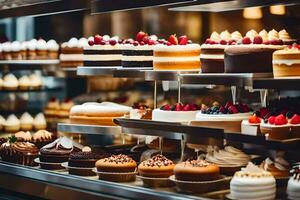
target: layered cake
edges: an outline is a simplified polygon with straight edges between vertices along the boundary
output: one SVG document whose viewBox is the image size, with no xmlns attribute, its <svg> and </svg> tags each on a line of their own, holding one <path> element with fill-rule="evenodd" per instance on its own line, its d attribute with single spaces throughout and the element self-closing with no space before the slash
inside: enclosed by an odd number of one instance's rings
<svg viewBox="0 0 300 200">
<path fill-rule="evenodd" d="M 208 163 L 207 161 L 203 160 L 189 160 L 191 161 L 187 161 L 176 164 L 174 170 L 175 178 L 176 180 L 185 181 L 208 181 L 215 180 L 219 179 L 220 175 L 220 170 L 218 166 L 214 164 Z"/>
<path fill-rule="evenodd" d="M 198 106 L 194 104 L 185 104 L 177 103 L 176 105 L 170 106 L 169 104 L 165 105 L 158 109 L 154 109 L 152 113 L 152 120 L 156 121 L 175 122 L 181 122 L 186 123 L 195 119 L 196 115 L 200 110 L 199 106 Z"/>
<path fill-rule="evenodd" d="M 272 174 L 256 166 L 252 163 L 249 163 L 246 168 L 244 168 L 240 171 L 235 173 L 230 183 L 230 198 L 235 199 L 241 199 L 248 200 L 246 199 L 269 200 L 274 200 L 276 195 L 276 181 Z"/>
<path fill-rule="evenodd" d="M 293 174 L 290 178 L 288 182 L 287 191 L 287 193 L 288 199 L 293 200 L 299 200 L 300 198 L 300 166 L 298 166 L 293 170 Z"/>
<path fill-rule="evenodd" d="M 225 148 L 220 150 L 218 149 L 208 149 L 208 152 L 205 157 L 205 160 L 211 163 L 218 165 L 220 169 L 221 174 L 227 175 L 231 175 L 231 176 L 237 171 L 246 166 L 251 159 L 249 155 L 246 154 L 242 151 L 231 146 L 226 146 Z"/>
<path fill-rule="evenodd" d="M 290 166 L 288 162 L 285 159 L 281 157 L 276 157 L 273 161 L 271 158 L 267 158 L 261 163 L 260 167 L 266 171 L 270 172 L 276 179 L 279 178 L 284 178 L 289 177 L 290 173 Z"/>
<path fill-rule="evenodd" d="M 260 126 L 263 120 L 260 115 L 260 112 L 255 112 L 254 114 L 247 119 L 242 121 L 241 128 L 241 132 L 244 134 L 252 135 L 256 135 L 260 134 Z"/>
<path fill-rule="evenodd" d="M 65 68 L 81 66 L 83 65 L 83 48 L 88 45 L 88 40 L 85 38 L 80 38 L 79 40 L 76 38 L 71 38 L 68 42 L 64 42 L 61 46 L 61 53 L 59 57 L 60 61 L 60 66 Z"/>
<path fill-rule="evenodd" d="M 140 164 L 139 163 L 138 170 L 139 174 L 144 177 L 163 178 L 167 178 L 172 175 L 173 175 L 174 163 L 170 160 L 168 159 L 164 156 L 160 154 L 158 154 L 149 159 L 144 161 Z"/>
<path fill-rule="evenodd" d="M 93 37 L 95 38 L 89 40 L 88 43 L 89 45 L 84 47 L 84 53 L 83 58 L 84 62 L 84 66 L 89 66 L 110 67 L 114 67 L 121 66 L 122 52 L 123 48 L 123 44 L 119 41 L 118 37 L 103 37 L 99 35 L 97 35 Z"/>
<path fill-rule="evenodd" d="M 170 43 L 156 45 L 154 46 L 153 59 L 153 66 L 154 70 L 200 70 L 201 66 L 200 61 L 200 45 L 193 43 L 188 43 L 188 40 L 186 36 L 183 36 L 178 38 L 174 35 L 170 35 L 168 42 Z"/>
<path fill-rule="evenodd" d="M 248 118 L 252 113 L 250 108 L 245 104 L 239 103 L 234 105 L 232 102 L 227 102 L 225 106 L 221 106 L 217 104 L 211 107 L 210 108 L 205 106 L 201 108 L 201 112 L 198 112 L 194 121 L 191 122 L 191 125 L 201 126 L 204 127 L 213 128 L 224 129 L 225 132 L 241 132 L 241 123 L 243 120 Z"/>
<path fill-rule="evenodd" d="M 285 77 L 296 76 L 300 76 L 300 45 L 293 45 L 283 50 L 279 50 L 274 52 L 273 55 L 273 71 L 274 77 Z"/>
<path fill-rule="evenodd" d="M 132 106 L 132 110 L 130 110 L 129 118 L 132 119 L 147 119 L 151 120 L 152 118 L 152 109 L 151 109 L 147 106 L 142 104 L 136 103 Z"/>
<path fill-rule="evenodd" d="M 71 123 L 87 124 L 100 125 L 106 125 L 111 126 L 115 125 L 113 121 L 116 118 L 125 117 L 123 116 L 129 114 L 131 107 L 129 107 L 114 103 L 110 102 L 103 102 L 101 103 L 85 103 L 81 105 L 76 105 L 71 108 L 70 113 L 70 117 Z"/>
</svg>

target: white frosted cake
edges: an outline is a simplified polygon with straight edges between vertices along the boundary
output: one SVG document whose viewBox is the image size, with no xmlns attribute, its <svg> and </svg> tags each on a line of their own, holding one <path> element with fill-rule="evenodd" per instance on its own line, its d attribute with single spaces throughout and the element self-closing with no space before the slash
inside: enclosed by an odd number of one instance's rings
<svg viewBox="0 0 300 200">
<path fill-rule="evenodd" d="M 288 182 L 287 191 L 288 199 L 293 200 L 299 200 L 300 198 L 300 170 L 299 168 L 300 166 L 297 166 L 296 170 L 295 168 L 294 171 L 292 178 L 291 176 Z"/>
<path fill-rule="evenodd" d="M 256 166 L 250 162 L 246 168 L 242 168 L 242 171 L 236 172 L 233 178 L 230 183 L 230 198 L 238 200 L 240 199 L 247 200 L 271 200 L 275 199 L 276 193 L 276 181 L 272 174 Z"/>
</svg>

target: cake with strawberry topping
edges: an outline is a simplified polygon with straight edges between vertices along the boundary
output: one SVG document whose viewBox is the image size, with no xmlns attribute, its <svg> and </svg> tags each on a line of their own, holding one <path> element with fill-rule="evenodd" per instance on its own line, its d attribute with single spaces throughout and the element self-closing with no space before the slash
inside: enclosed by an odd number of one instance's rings
<svg viewBox="0 0 300 200">
<path fill-rule="evenodd" d="M 300 138 L 300 115 L 296 114 L 294 114 L 292 118 L 291 118 L 289 122 L 291 127 L 291 137 L 294 138 Z"/>
<path fill-rule="evenodd" d="M 260 130 L 262 134 L 268 134 L 267 137 L 269 139 L 286 139 L 290 138 L 290 126 L 286 117 L 282 114 L 275 116 L 271 116 L 264 122 L 268 122 L 266 123 L 262 123 L 260 127 Z"/>
<path fill-rule="evenodd" d="M 242 121 L 241 128 L 241 132 L 244 134 L 252 135 L 256 135 L 260 134 L 260 125 L 262 121 L 262 119 L 259 111 L 255 111 L 257 112 L 254 112 L 252 116 L 251 116 L 247 119 Z"/>
<path fill-rule="evenodd" d="M 84 66 L 88 66 L 97 67 L 95 66 L 104 67 L 114 67 L 121 66 L 122 51 L 123 47 L 122 42 L 117 36 L 110 38 L 110 36 L 104 35 L 106 36 L 95 35 L 94 37 L 89 39 L 88 42 L 88 46 L 84 47 L 84 54 L 83 56 Z"/>
<path fill-rule="evenodd" d="M 285 77 L 296 76 L 300 76 L 300 45 L 295 44 L 295 45 L 288 46 L 288 47 L 282 50 L 275 51 L 273 54 L 273 71 L 274 77 Z"/>
<path fill-rule="evenodd" d="M 153 59 L 153 66 L 154 70 L 200 70 L 200 44 L 191 43 L 185 35 L 178 38 L 174 35 L 171 35 L 168 40 L 168 41 L 162 44 L 156 45 L 154 46 Z"/>
<path fill-rule="evenodd" d="M 248 118 L 252 114 L 251 109 L 246 104 L 240 103 L 234 104 L 231 102 L 227 102 L 225 106 L 221 106 L 217 103 L 213 103 L 215 104 L 211 107 L 208 107 L 204 105 L 202 106 L 201 111 L 202 112 L 197 113 L 196 118 L 195 120 L 190 123 L 194 125 L 205 127 L 212 128 L 224 129 L 225 132 L 241 132 L 241 123 L 243 120 Z"/>
<path fill-rule="evenodd" d="M 122 52 L 122 66 L 126 68 L 127 67 L 131 68 L 132 67 L 148 67 L 152 68 L 153 66 L 153 51 L 154 45 L 159 44 L 157 36 L 153 35 L 149 36 L 146 32 L 141 31 L 137 33 L 135 41 L 131 39 L 130 39 L 123 41 L 124 45 L 124 48 Z"/>
<path fill-rule="evenodd" d="M 154 109 L 152 113 L 152 120 L 157 121 L 172 122 L 176 122 L 187 123 L 195 119 L 196 115 L 200 110 L 200 107 L 195 104 L 184 104 L 178 103 L 172 106 L 168 104 L 165 105 L 158 109 Z"/>
</svg>

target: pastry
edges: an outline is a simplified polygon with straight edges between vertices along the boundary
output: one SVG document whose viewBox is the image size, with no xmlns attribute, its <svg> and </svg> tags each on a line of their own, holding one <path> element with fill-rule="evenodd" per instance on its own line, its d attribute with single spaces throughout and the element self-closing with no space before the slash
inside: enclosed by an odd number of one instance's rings
<svg viewBox="0 0 300 200">
<path fill-rule="evenodd" d="M 152 118 L 152 111 L 148 106 L 136 103 L 132 106 L 132 110 L 130 110 L 129 118 L 132 119 L 147 119 L 151 120 Z"/>
<path fill-rule="evenodd" d="M 35 74 L 31 74 L 29 77 L 30 83 L 30 88 L 35 89 L 41 89 L 42 85 L 43 87 L 43 82 L 41 77 L 39 75 Z"/>
<path fill-rule="evenodd" d="M 37 59 L 37 49 L 36 51 L 37 45 L 37 40 L 35 39 L 33 39 L 31 40 L 27 42 L 26 41 L 27 55 L 27 59 L 29 60 L 33 60 Z"/>
<path fill-rule="evenodd" d="M 15 41 L 11 43 L 11 55 L 13 60 L 21 60 L 22 58 L 20 51 L 21 51 L 21 43 L 17 41 Z"/>
<path fill-rule="evenodd" d="M 178 38 L 174 35 L 170 35 L 168 42 L 170 43 L 156 45 L 154 46 L 153 55 L 153 66 L 154 70 L 200 70 L 201 67 L 200 62 L 200 45 L 195 43 L 189 44 L 186 36 L 182 36 Z"/>
<path fill-rule="evenodd" d="M 252 113 L 250 108 L 245 104 L 240 103 L 236 104 L 234 104 L 231 102 L 227 102 L 225 106 L 215 105 L 209 108 L 205 106 L 202 107 L 201 112 L 198 112 L 196 116 L 194 121 L 191 122 L 191 125 L 195 125 L 198 126 L 211 128 L 224 129 L 225 132 L 241 132 L 241 123 L 243 120 L 248 118 Z"/>
<path fill-rule="evenodd" d="M 9 115 L 4 124 L 4 128 L 6 132 L 12 133 L 16 132 L 20 130 L 20 121 L 14 114 L 10 114 L 12 115 Z"/>
<path fill-rule="evenodd" d="M 214 164 L 211 164 L 204 160 L 189 160 L 175 165 L 174 171 L 175 177 L 176 180 L 185 181 L 208 181 L 215 180 L 219 179 L 220 175 L 220 170 L 218 166 Z"/>
<path fill-rule="evenodd" d="M 123 46 L 119 41 L 118 37 L 113 37 L 113 38 L 97 35 L 93 37 L 95 38 L 89 40 L 89 45 L 84 47 L 84 53 L 83 58 L 84 62 L 84 66 L 93 66 L 112 67 L 121 66 L 122 52 Z"/>
<path fill-rule="evenodd" d="M 12 60 L 12 56 L 11 51 L 12 51 L 11 44 L 10 42 L 6 42 L 2 44 L 2 51 L 3 59 L 6 60 Z"/>
<path fill-rule="evenodd" d="M 233 178 L 230 183 L 230 194 L 232 199 L 242 199 L 246 200 L 249 199 L 271 200 L 275 199 L 276 191 L 276 183 L 275 179 L 270 172 L 265 171 L 262 169 L 256 166 L 252 163 L 249 163 L 246 168 L 244 168 L 240 171 L 235 173 Z"/>
<path fill-rule="evenodd" d="M 76 105 L 71 108 L 70 113 L 70 117 L 71 123 L 86 124 L 103 125 L 107 125 L 111 126 L 115 125 L 113 121 L 116 118 L 125 117 L 123 116 L 127 114 L 130 112 L 131 108 L 129 107 L 114 103 L 110 102 L 103 102 L 101 103 L 85 103 L 81 105 Z"/>
<path fill-rule="evenodd" d="M 170 160 L 168 159 L 164 156 L 160 154 L 158 154 L 147 160 L 146 160 L 139 164 L 138 169 L 138 173 L 142 176 L 146 177 L 159 178 L 167 178 L 172 175 L 173 175 L 174 163 Z"/>
<path fill-rule="evenodd" d="M 24 142 L 30 142 L 32 141 L 32 137 L 30 132 L 29 131 L 23 132 L 25 131 L 21 131 L 14 134 L 16 135 L 14 135 L 17 139 L 17 141 Z"/>
<path fill-rule="evenodd" d="M 33 143 L 39 148 L 41 148 L 46 145 L 50 143 L 54 140 L 54 137 L 52 133 L 45 130 L 40 130 L 36 132 L 32 135 L 32 143 Z"/>
<path fill-rule="evenodd" d="M 293 200 L 299 200 L 300 198 L 300 166 L 298 166 L 293 170 L 293 174 L 290 178 L 288 182 L 287 191 L 287 193 L 288 199 Z"/>
<path fill-rule="evenodd" d="M 179 122 L 186 123 L 195 119 L 197 113 L 200 111 L 200 107 L 195 104 L 185 104 L 177 103 L 176 105 L 170 106 L 169 104 L 165 105 L 158 109 L 154 109 L 152 113 L 152 120 L 156 121 L 175 122 Z"/>
<path fill-rule="evenodd" d="M 290 167 L 288 162 L 281 157 L 276 157 L 274 161 L 270 158 L 265 159 L 261 164 L 260 167 L 266 171 L 270 172 L 276 179 L 279 178 L 285 178 L 289 177 L 290 173 Z"/>
<path fill-rule="evenodd" d="M 69 118 L 69 113 L 71 109 L 74 105 L 74 102 L 70 99 L 66 99 L 60 103 L 59 109 L 58 114 L 57 112 L 58 117 L 63 118 Z"/>
<path fill-rule="evenodd" d="M 85 38 L 80 38 L 79 40 L 76 38 L 71 38 L 68 42 L 64 42 L 61 46 L 61 53 L 59 57 L 60 61 L 60 66 L 64 68 L 70 68 L 79 66 L 83 66 L 83 48 L 88 45 L 88 40 Z"/>
<path fill-rule="evenodd" d="M 22 90 L 28 90 L 30 86 L 30 80 L 28 76 L 23 76 L 18 80 L 19 82 L 19 89 Z"/>
<path fill-rule="evenodd" d="M 40 113 L 36 115 L 33 122 L 33 126 L 35 130 L 41 130 L 46 129 L 47 125 L 45 117 L 43 114 L 44 113 Z"/>
<path fill-rule="evenodd" d="M 246 120 L 243 120 L 241 126 L 241 132 L 244 134 L 252 135 L 256 135 L 260 134 L 260 124 L 262 123 L 262 119 L 260 118 L 259 114 L 256 114 L 260 112 L 256 112 Z M 252 128 L 255 127 L 257 128 Z"/>
<path fill-rule="evenodd" d="M 44 110 L 45 115 L 47 118 L 50 117 L 56 117 L 58 114 L 60 108 L 60 104 L 58 99 L 54 97 L 52 97 L 48 102 Z"/>
<path fill-rule="evenodd" d="M 26 112 L 21 116 L 20 121 L 21 130 L 26 131 L 31 131 L 33 127 L 33 121 L 34 121 L 32 117 L 29 113 Z"/>
<path fill-rule="evenodd" d="M 275 51 L 273 54 L 273 71 L 274 77 L 285 77 L 296 76 L 300 76 L 300 45 L 292 45 L 294 46 L 289 46 L 289 47 L 282 50 Z"/>
<path fill-rule="evenodd" d="M 8 74 L 4 76 L 3 79 L 3 88 L 6 90 L 16 90 L 18 88 L 19 84 L 18 79 L 12 74 Z"/>
<path fill-rule="evenodd" d="M 246 166 L 251 159 L 250 156 L 249 156 L 240 150 L 235 148 L 231 146 L 226 146 L 223 150 L 213 149 L 208 149 L 208 152 L 206 156 L 205 155 L 205 160 L 211 163 L 218 165 L 220 169 L 221 174 L 228 175 L 232 176 L 235 172 Z"/>
<path fill-rule="evenodd" d="M 55 40 L 52 39 L 50 40 L 45 44 L 47 45 L 48 57 L 50 59 L 57 59 L 58 57 L 59 50 L 59 46 Z"/>
<path fill-rule="evenodd" d="M 47 44 L 45 40 L 41 39 L 39 39 L 38 41 L 37 39 L 36 46 L 36 51 L 37 59 L 47 59 L 48 57 Z"/>
</svg>

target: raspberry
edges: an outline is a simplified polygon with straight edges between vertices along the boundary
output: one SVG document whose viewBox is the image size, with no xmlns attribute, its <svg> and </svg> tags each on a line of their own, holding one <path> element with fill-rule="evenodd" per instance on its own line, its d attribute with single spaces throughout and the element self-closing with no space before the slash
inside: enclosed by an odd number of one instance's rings
<svg viewBox="0 0 300 200">
<path fill-rule="evenodd" d="M 275 122 L 275 118 L 277 117 L 274 116 L 272 116 L 268 118 L 269 125 L 270 124 L 274 124 Z"/>
<path fill-rule="evenodd" d="M 286 118 L 283 114 L 278 115 L 276 118 L 275 116 L 275 122 L 274 120 L 275 125 L 283 125 L 288 123 L 287 119 Z"/>
<path fill-rule="evenodd" d="M 255 44 L 262 44 L 263 42 L 263 41 L 262 37 L 258 35 L 259 36 L 255 36 L 253 42 Z"/>
<path fill-rule="evenodd" d="M 251 44 L 251 39 L 248 37 L 244 37 L 242 40 L 242 44 Z"/>
<path fill-rule="evenodd" d="M 300 124 L 300 116 L 296 114 L 294 114 L 294 115 L 291 119 L 290 123 L 293 124 Z"/>
</svg>

